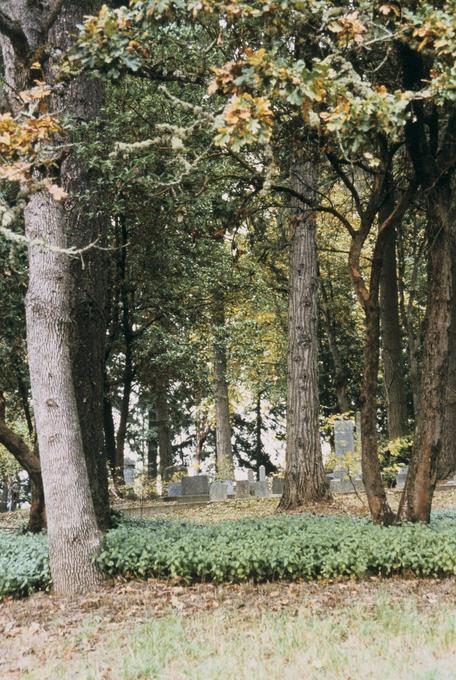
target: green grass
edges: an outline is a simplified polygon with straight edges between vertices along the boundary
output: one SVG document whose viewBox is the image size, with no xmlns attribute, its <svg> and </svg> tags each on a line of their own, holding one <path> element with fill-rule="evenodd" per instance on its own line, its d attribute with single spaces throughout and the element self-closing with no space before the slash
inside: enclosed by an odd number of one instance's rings
<svg viewBox="0 0 456 680">
<path fill-rule="evenodd" d="M 445 604 L 431 612 L 420 612 L 413 601 L 397 603 L 380 595 L 371 606 L 355 603 L 315 615 L 304 605 L 296 612 L 256 614 L 245 609 L 243 614 L 228 614 L 224 609 L 187 619 L 174 615 L 103 634 L 89 653 L 80 652 L 68 657 L 68 647 L 60 650 L 61 655 L 66 654 L 66 661 L 56 658 L 48 660 L 46 669 L 32 670 L 22 676 L 29 680 L 67 678 L 134 680 L 153 678 L 164 680 L 232 680 L 296 679 L 367 678 L 434 680 L 455 678 L 456 657 L 456 611 Z M 87 642 L 90 648 L 90 631 L 86 630 Z"/>
</svg>

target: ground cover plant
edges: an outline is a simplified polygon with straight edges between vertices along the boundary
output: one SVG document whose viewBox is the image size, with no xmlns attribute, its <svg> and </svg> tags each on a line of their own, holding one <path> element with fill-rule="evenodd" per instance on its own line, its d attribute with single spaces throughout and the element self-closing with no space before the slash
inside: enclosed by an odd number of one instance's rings
<svg viewBox="0 0 456 680">
<path fill-rule="evenodd" d="M 309 579 L 401 574 L 420 576 L 456 575 L 456 548 L 455 511 L 441 510 L 436 512 L 430 525 L 408 525 L 388 528 L 371 524 L 366 518 L 305 514 L 254 519 L 250 518 L 203 524 L 162 518 L 148 520 L 124 519 L 119 526 L 106 534 L 101 551 L 96 560 L 98 568 L 112 576 L 121 575 L 128 578 L 176 578 L 188 582 L 208 581 L 218 583 L 229 582 Z M 50 583 L 46 537 L 14 534 L 0 535 L 0 595 L 24 596 L 36 590 L 48 590 Z"/>
</svg>

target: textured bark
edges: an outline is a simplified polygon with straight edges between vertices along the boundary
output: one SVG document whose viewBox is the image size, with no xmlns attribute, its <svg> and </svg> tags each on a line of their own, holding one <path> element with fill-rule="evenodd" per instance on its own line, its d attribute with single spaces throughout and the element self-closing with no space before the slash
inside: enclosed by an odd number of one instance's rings
<svg viewBox="0 0 456 680">
<path fill-rule="evenodd" d="M 225 327 L 225 314 L 223 294 L 220 290 L 214 304 L 214 319 L 216 338 L 214 346 L 214 368 L 216 423 L 216 469 L 218 477 L 222 479 L 233 479 L 234 473 L 234 467 L 231 434 L 231 430 L 227 376 L 227 355 L 224 335 Z"/>
<path fill-rule="evenodd" d="M 367 208 L 362 211 L 362 222 L 359 230 L 353 233 L 349 255 L 349 270 L 353 285 L 364 312 L 366 329 L 361 406 L 361 439 L 363 480 L 373 521 L 377 523 L 389 524 L 394 521 L 394 515 L 388 503 L 382 477 L 378 456 L 377 417 L 377 384 L 379 364 L 380 340 L 380 307 L 379 303 L 381 271 L 386 240 L 390 232 L 403 217 L 415 189 L 414 183 L 410 185 L 400 200 L 391 209 L 388 214 L 382 214 L 375 243 L 371 266 L 368 287 L 366 283 L 360 261 L 363 246 L 372 229 L 377 211 L 377 206 L 381 206 L 385 198 L 384 191 L 384 178 L 379 174 L 373 183 Z"/>
<path fill-rule="evenodd" d="M 101 528 L 107 528 L 109 521 L 108 487 L 102 424 L 102 372 L 103 346 L 105 333 L 104 304 L 103 256 L 99 250 L 85 252 L 84 259 L 74 259 L 71 264 L 72 279 L 71 304 L 71 358 L 86 461 L 97 518 Z M 81 22 L 84 15 L 94 13 L 101 3 L 96 0 L 84 0 L 78 3 L 55 3 L 52 10 L 44 3 L 31 3 L 26 0 L 11 0 L 0 17 L 1 44 L 5 65 L 9 109 L 15 112 L 21 108 L 18 92 L 31 85 L 37 74 L 30 71 L 30 64 L 37 60 L 41 63 L 47 83 L 53 84 L 54 73 L 52 59 L 54 54 L 63 53 L 71 44 L 77 24 Z M 61 165 L 59 181 L 76 199 L 67 202 L 65 220 L 71 227 L 71 246 L 85 246 L 99 238 L 102 227 L 97 205 L 82 205 L 76 195 L 90 192 L 91 179 L 80 162 L 68 155 Z M 101 83 L 81 76 L 66 85 L 61 95 L 52 98 L 51 109 L 60 111 L 79 120 L 93 120 L 102 102 Z M 14 37 L 3 20 L 6 16 L 14 26 Z"/>
<path fill-rule="evenodd" d="M 99 532 L 88 477 L 72 373 L 70 349 L 71 326 L 70 309 L 71 282 L 69 256 L 32 244 L 29 248 L 29 284 L 26 303 L 27 343 L 32 391 L 48 520 L 48 534 L 50 563 L 54 591 L 63 594 L 77 594 L 96 587 L 99 582 L 99 576 L 92 558 L 99 548 L 101 536 Z M 67 248 L 65 209 L 44 193 L 34 194 L 27 207 L 25 217 L 27 235 L 32 239 L 41 239 L 58 248 Z"/>
<path fill-rule="evenodd" d="M 386 240 L 382 266 L 380 296 L 383 372 L 386 397 L 388 422 L 388 435 L 390 440 L 406 436 L 408 432 L 407 405 L 406 387 L 404 378 L 405 370 L 402 354 L 401 339 L 401 329 L 399 317 L 396 252 L 396 230 L 392 228 Z M 379 220 L 381 224 L 394 209 L 394 201 L 391 194 L 391 199 L 386 201 L 379 213 Z"/>
<path fill-rule="evenodd" d="M 73 323 L 85 333 L 73 296 L 89 290 L 76 274 L 73 282 L 71 274 L 72 265 L 68 256 L 41 246 L 29 245 L 29 284 L 26 305 L 27 342 L 33 402 L 48 519 L 48 531 L 51 573 L 55 590 L 63 594 L 79 593 L 97 585 L 100 577 L 91 559 L 101 543 L 94 506 L 94 496 L 99 493 L 98 477 L 93 471 L 95 455 L 88 451 L 93 442 L 87 435 L 85 448 L 80 417 L 87 426 L 102 403 L 89 405 L 87 393 L 79 394 L 79 412 L 74 382 L 78 377 L 78 369 L 83 363 L 75 358 L 78 353 L 86 353 L 91 343 L 74 339 Z M 39 58 L 47 82 L 52 84 L 56 65 L 52 60 L 69 47 L 76 27 L 83 17 L 97 8 L 99 2 L 56 3 L 51 11 L 47 3 L 31 3 L 27 0 L 11 0 L 4 11 L 13 24 L 13 29 L 0 14 L 0 31 L 3 35 L 2 48 L 11 110 L 18 110 L 17 93 L 29 84 L 33 76 L 28 66 Z M 77 245 L 80 239 L 87 246 L 88 211 L 75 196 L 65 207 L 54 202 L 48 193 L 41 192 L 32 196 L 25 212 L 26 233 L 29 238 L 44 241 L 57 249 Z M 61 111 L 78 120 L 93 119 L 100 103 L 100 85 L 82 76 L 65 85 L 60 95 L 52 95 L 50 111 Z M 56 177 L 66 191 L 86 189 L 85 174 L 80 162 L 68 155 L 61 160 Z M 81 376 L 94 366 L 90 358 L 79 371 Z M 89 482 L 89 473 L 92 480 L 92 491 Z M 80 286 L 79 290 L 74 287 L 74 281 Z M 98 380 L 95 373 L 90 379 Z"/>
<path fill-rule="evenodd" d="M 437 480 L 443 480 L 449 478 L 456 472 L 456 235 L 452 233 L 451 244 L 452 286 L 452 293 L 450 311 L 451 316 L 449 330 L 448 369 L 447 373 L 446 402 L 443 424 L 442 447 L 437 463 Z"/>
<path fill-rule="evenodd" d="M 406 496 L 406 516 L 409 521 L 429 522 L 433 496 L 437 479 L 437 463 L 442 451 L 448 377 L 449 332 L 451 320 L 452 280 L 451 234 L 453 227 L 450 218 L 450 205 L 453 200 L 448 182 L 443 179 L 430 193 L 427 225 L 429 249 L 428 259 L 428 290 L 420 390 L 420 396 L 414 444 L 408 478 L 404 492 Z"/>
<path fill-rule="evenodd" d="M 316 242 L 316 216 L 293 197 L 290 201 L 293 233 L 290 254 L 289 278 L 288 351 L 287 434 L 285 479 L 283 495 L 279 507 L 283 509 L 295 508 L 307 502 L 330 499 L 329 487 L 323 467 L 319 423 L 318 360 L 318 276 Z M 296 190 L 313 201 L 316 182 L 316 168 L 310 161 L 295 165 L 293 179 Z"/>
</svg>

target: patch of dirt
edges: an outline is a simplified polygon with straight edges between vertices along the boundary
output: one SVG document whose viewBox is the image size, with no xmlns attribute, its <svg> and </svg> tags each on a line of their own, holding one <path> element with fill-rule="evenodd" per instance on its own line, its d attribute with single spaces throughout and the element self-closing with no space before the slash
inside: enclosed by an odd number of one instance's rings
<svg viewBox="0 0 456 680">
<path fill-rule="evenodd" d="M 164 504 L 161 500 L 153 501 L 148 500 L 126 501 L 115 504 L 115 508 L 121 510 L 128 508 L 135 512 L 135 516 L 176 518 L 199 522 L 212 522 L 249 517 L 262 517 L 271 516 L 277 513 L 279 498 L 255 498 L 243 500 L 233 500 L 190 507 L 172 502 Z M 311 512 L 317 514 L 331 514 L 354 516 L 369 516 L 369 512 L 366 494 L 351 494 L 335 494 L 330 502 L 309 504 L 286 514 L 297 514 L 305 512 Z M 456 487 L 441 488 L 436 489 L 434 498 L 433 509 L 456 508 Z M 401 495 L 401 491 L 390 490 L 387 494 L 389 503 L 393 509 L 397 509 Z"/>
<path fill-rule="evenodd" d="M 288 583 L 280 582 L 260 584 L 223 585 L 203 584 L 184 586 L 163 580 L 127 581 L 117 579 L 98 591 L 80 599 L 70 600 L 39 593 L 25 600 L 6 600 L 0 606 L 0 634 L 2 641 L 0 656 L 0 677 L 4 680 L 19 680 L 27 667 L 37 668 L 59 650 L 59 654 L 81 654 L 93 648 L 101 634 L 106 635 L 122 626 L 133 625 L 173 613 L 183 617 L 190 617 L 221 608 L 228 613 L 242 611 L 242 618 L 248 621 L 267 611 L 295 613 L 303 605 L 312 614 L 325 615 L 328 610 L 361 604 L 368 609 L 374 607 L 380 593 L 397 602 L 413 599 L 419 608 L 427 611 L 443 603 L 454 602 L 456 598 L 456 578 L 438 579 L 371 578 L 362 581 L 336 580 Z"/>
</svg>

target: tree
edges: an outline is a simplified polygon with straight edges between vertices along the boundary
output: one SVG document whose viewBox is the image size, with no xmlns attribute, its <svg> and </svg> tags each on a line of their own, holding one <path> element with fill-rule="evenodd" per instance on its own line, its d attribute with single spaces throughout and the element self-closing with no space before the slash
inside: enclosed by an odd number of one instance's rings
<svg viewBox="0 0 456 680">
<path fill-rule="evenodd" d="M 98 494 L 97 457 L 85 448 L 81 424 L 82 408 L 78 409 L 75 386 L 81 364 L 80 353 L 84 343 L 77 340 L 76 352 L 71 352 L 75 342 L 71 327 L 72 300 L 74 295 L 70 260 L 66 251 L 74 244 L 75 235 L 85 223 L 77 199 L 69 210 L 55 200 L 47 189 L 36 187 L 24 211 L 26 236 L 29 241 L 29 282 L 26 307 L 27 342 L 32 393 L 47 513 L 51 570 L 55 591 L 65 594 L 82 592 L 98 584 L 100 578 L 92 559 L 101 542 L 88 471 L 91 464 L 93 490 Z M 69 46 L 72 32 L 85 14 L 96 9 L 96 3 L 88 2 L 74 8 L 58 3 L 51 9 L 16 0 L 7 5 L 0 15 L 0 30 L 11 111 L 18 112 L 23 104 L 18 93 L 29 86 L 38 73 L 44 76 L 50 85 L 54 84 L 57 65 L 54 51 L 42 51 L 45 44 L 60 52 Z M 70 117 L 82 119 L 96 114 L 100 99 L 99 86 L 81 77 L 53 97 L 50 105 L 54 111 L 63 109 Z M 77 192 L 83 189 L 84 171 L 74 154 L 64 151 L 56 178 L 64 190 L 53 195 L 63 198 L 66 192 Z M 83 281 L 75 294 L 85 290 Z M 33 56 L 39 56 L 40 62 L 35 62 Z M 86 230 L 80 238 L 88 238 Z M 107 505 L 101 509 L 106 516 Z"/>
<path fill-rule="evenodd" d="M 289 312 L 288 330 L 289 344 L 288 357 L 287 442 L 284 490 L 280 503 L 282 509 L 294 508 L 308 501 L 320 501 L 330 497 L 329 486 L 324 473 L 321 450 L 319 420 L 318 369 L 318 276 L 316 242 L 316 215 L 296 198 L 291 198 L 291 221 L 292 237 L 290 253 Z M 316 183 L 315 162 L 310 158 L 299 158 L 291 169 L 293 186 L 300 195 L 308 196 L 311 203 L 314 199 Z"/>
</svg>

